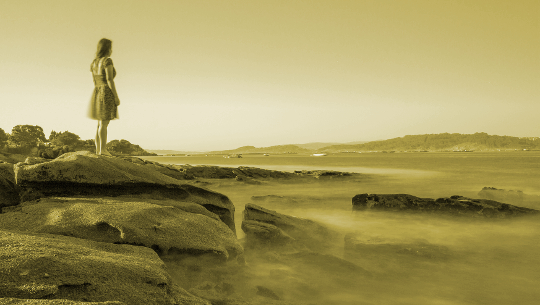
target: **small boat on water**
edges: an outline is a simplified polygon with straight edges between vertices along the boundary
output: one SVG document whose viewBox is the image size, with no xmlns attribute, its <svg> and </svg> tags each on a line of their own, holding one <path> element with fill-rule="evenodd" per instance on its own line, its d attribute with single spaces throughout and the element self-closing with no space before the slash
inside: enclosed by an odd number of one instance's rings
<svg viewBox="0 0 540 305">
<path fill-rule="evenodd" d="M 315 157 L 321 156 L 325 156 L 328 154 L 322 153 L 318 153 L 316 154 L 312 154 L 312 156 L 317 156 Z"/>
<path fill-rule="evenodd" d="M 262 154 L 265 156 L 269 156 L 269 154 L 265 153 L 266 154 Z"/>
</svg>

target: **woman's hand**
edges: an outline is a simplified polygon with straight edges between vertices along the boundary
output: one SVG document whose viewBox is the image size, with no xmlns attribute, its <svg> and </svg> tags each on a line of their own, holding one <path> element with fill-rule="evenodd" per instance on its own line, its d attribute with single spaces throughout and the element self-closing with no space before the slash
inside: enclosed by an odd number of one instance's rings
<svg viewBox="0 0 540 305">
<path fill-rule="evenodd" d="M 115 97 L 115 102 L 116 106 L 119 106 L 120 105 L 120 101 L 118 97 Z"/>
</svg>

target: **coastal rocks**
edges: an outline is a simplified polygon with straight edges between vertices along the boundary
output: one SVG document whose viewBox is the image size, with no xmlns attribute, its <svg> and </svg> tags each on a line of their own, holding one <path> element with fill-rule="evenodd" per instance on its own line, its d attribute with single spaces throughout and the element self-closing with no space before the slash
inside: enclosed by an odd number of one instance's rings
<svg viewBox="0 0 540 305">
<path fill-rule="evenodd" d="M 355 175 L 354 173 L 342 172 L 337 171 L 321 170 L 304 170 L 302 171 L 295 171 L 294 173 L 300 176 L 308 176 L 313 177 L 317 179 L 331 179 L 336 178 L 351 177 Z"/>
<path fill-rule="evenodd" d="M 176 304 L 183 300 L 188 304 L 189 300 L 199 301 L 199 304 L 208 304 L 173 285 L 170 277 L 164 269 L 164 264 L 151 249 L 127 245 L 117 245 L 49 234 L 25 234 L 14 231 L 0 231 L 0 298 L 32 299 L 61 299 L 74 301 L 97 302 L 114 301 L 137 305 L 156 304 Z M 46 303 L 47 301 L 39 304 L 74 304 L 69 302 Z M 0 299 L 0 303 L 8 301 Z"/>
<path fill-rule="evenodd" d="M 219 257 L 224 261 L 230 258 L 235 258 L 244 251 L 238 242 L 234 233 L 214 215 L 209 217 L 211 213 L 193 203 L 174 206 L 174 202 L 164 202 L 160 205 L 147 202 L 143 199 L 117 197 L 113 199 L 105 198 L 44 198 L 37 202 L 29 202 L 22 205 L 20 209 L 6 213 L 0 215 L 0 229 L 12 229 L 29 232 L 55 234 L 108 243 L 142 245 L 153 249 L 160 254 L 175 253 L 202 254 L 208 253 Z"/>
<path fill-rule="evenodd" d="M 265 179 L 289 179 L 294 177 L 295 175 L 287 172 L 275 171 L 243 166 L 235 168 L 212 166 L 173 165 L 173 167 L 184 172 L 186 176 L 191 177 L 210 179 L 234 179 L 238 178 Z"/>
<path fill-rule="evenodd" d="M 452 196 L 448 198 L 440 198 L 435 200 L 430 198 L 421 198 L 406 194 L 359 194 L 352 198 L 352 211 L 373 210 L 398 211 L 405 211 L 424 212 L 455 215 L 462 215 L 493 218 L 500 218 L 525 215 L 538 213 L 539 211 L 532 209 L 515 206 L 490 200 L 480 199 L 472 199 L 460 196 Z"/>
<path fill-rule="evenodd" d="M 337 237 L 337 233 L 322 225 L 314 221 L 291 216 L 279 213 L 254 204 L 246 204 L 243 215 L 244 219 L 242 224 L 242 228 L 247 230 L 246 235 L 248 244 L 253 237 L 263 243 L 270 243 L 278 241 L 295 241 L 295 244 L 314 250 L 324 251 L 327 246 L 334 243 Z"/>
<path fill-rule="evenodd" d="M 15 178 L 18 185 L 22 188 L 21 201 L 29 201 L 44 197 L 85 195 L 96 196 L 142 195 L 158 199 L 172 199 L 197 203 L 219 216 L 222 221 L 234 232 L 234 204 L 224 195 L 186 184 L 140 164 L 113 157 L 101 156 L 85 151 L 65 153 L 52 161 L 35 164 L 17 163 L 14 167 Z"/>
</svg>

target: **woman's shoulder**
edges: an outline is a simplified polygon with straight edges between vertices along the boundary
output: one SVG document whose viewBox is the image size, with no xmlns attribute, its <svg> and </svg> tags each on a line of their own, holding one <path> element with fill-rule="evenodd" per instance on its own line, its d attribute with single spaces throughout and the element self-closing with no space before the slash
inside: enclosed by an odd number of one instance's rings
<svg viewBox="0 0 540 305">
<path fill-rule="evenodd" d="M 109 57 L 103 60 L 103 66 L 106 67 L 110 65 L 113 65 L 112 59 Z"/>
</svg>

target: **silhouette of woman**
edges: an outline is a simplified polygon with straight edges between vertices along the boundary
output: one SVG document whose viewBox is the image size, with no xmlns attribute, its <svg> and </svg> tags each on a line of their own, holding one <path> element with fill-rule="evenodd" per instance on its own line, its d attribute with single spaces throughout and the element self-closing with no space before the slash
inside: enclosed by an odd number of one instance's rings
<svg viewBox="0 0 540 305">
<path fill-rule="evenodd" d="M 112 51 L 112 41 L 108 39 L 104 38 L 99 41 L 97 48 L 96 56 L 90 67 L 92 74 L 95 87 L 90 102 L 89 117 L 98 121 L 95 141 L 96 149 L 96 154 L 112 156 L 106 149 L 107 140 L 107 128 L 110 120 L 118 119 L 118 111 L 117 107 L 121 104 L 115 87 L 114 78 L 116 74 L 111 57 Z"/>
</svg>

